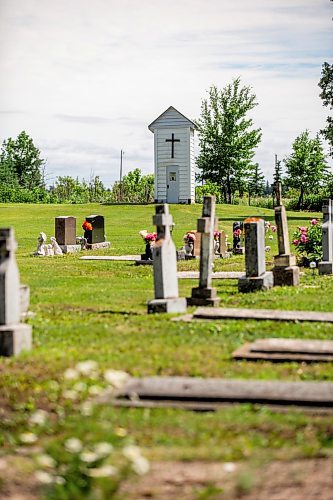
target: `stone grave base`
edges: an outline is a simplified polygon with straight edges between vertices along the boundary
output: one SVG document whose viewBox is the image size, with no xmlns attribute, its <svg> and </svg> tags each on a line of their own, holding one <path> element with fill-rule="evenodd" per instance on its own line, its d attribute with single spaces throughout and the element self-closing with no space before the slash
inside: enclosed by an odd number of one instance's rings
<svg viewBox="0 0 333 500">
<path fill-rule="evenodd" d="M 153 260 L 149 260 L 137 259 L 139 260 L 135 260 L 135 265 L 139 266 L 140 265 L 151 265 L 152 267 L 153 263 Z"/>
<path fill-rule="evenodd" d="M 274 286 L 298 286 L 300 283 L 300 271 L 298 266 L 291 266 L 289 267 L 274 267 L 272 271 L 274 278 Z"/>
<path fill-rule="evenodd" d="M 333 262 L 326 261 L 328 262 L 322 261 L 321 263 L 320 261 L 318 265 L 319 275 L 329 275 L 333 274 Z"/>
<path fill-rule="evenodd" d="M 205 306 L 218 307 L 220 300 L 217 296 L 216 288 L 198 288 L 192 288 L 192 296 L 187 299 L 187 305 L 192 306 Z"/>
<path fill-rule="evenodd" d="M 0 325 L 0 356 L 8 356 L 6 357 L 17 355 L 22 351 L 27 350 L 31 350 L 32 346 L 32 329 L 31 325 L 24 324 Z"/>
<path fill-rule="evenodd" d="M 180 407 L 213 410 L 227 404 L 246 403 L 269 405 L 274 408 L 284 408 L 289 405 L 303 407 L 311 409 L 324 408 L 328 411 L 333 409 L 333 383 L 325 382 L 309 382 L 305 381 L 295 382 L 282 381 L 242 380 L 215 378 L 183 377 L 147 377 L 143 378 L 130 378 L 124 386 L 115 393 L 114 389 L 108 390 L 96 398 L 99 404 L 111 404 L 119 406 L 148 407 L 158 407 L 159 405 L 167 407 Z"/>
<path fill-rule="evenodd" d="M 147 303 L 148 307 L 148 313 L 178 313 L 185 312 L 187 306 L 186 302 L 186 298 L 171 298 L 167 299 L 153 299 Z"/>
<path fill-rule="evenodd" d="M 270 270 L 269 272 L 265 272 L 262 276 L 258 277 L 253 277 L 249 278 L 245 276 L 241 277 L 238 281 L 238 291 L 242 293 L 246 293 L 261 290 L 265 291 L 273 287 L 273 274 Z"/>
<path fill-rule="evenodd" d="M 241 248 L 235 248 L 232 250 L 233 254 L 238 255 L 244 255 L 245 253 L 245 248 L 243 247 L 239 247 Z"/>
<path fill-rule="evenodd" d="M 69 253 L 73 253 L 80 252 L 82 249 L 81 245 L 76 245 L 77 244 L 73 245 L 59 245 L 63 253 L 65 254 Z"/>
<path fill-rule="evenodd" d="M 86 249 L 91 250 L 107 249 L 110 248 L 111 244 L 110 242 L 106 241 L 104 242 L 94 243 L 90 244 L 86 244 Z"/>
<path fill-rule="evenodd" d="M 292 361 L 303 362 L 333 362 L 333 341 L 311 340 L 288 339 L 274 338 L 259 339 L 252 343 L 246 343 L 231 354 L 235 360 L 264 360 L 280 362 L 288 362 Z"/>
<path fill-rule="evenodd" d="M 20 313 L 23 314 L 27 313 L 29 308 L 30 302 L 30 289 L 28 285 L 21 284 L 19 289 L 20 295 Z"/>
</svg>

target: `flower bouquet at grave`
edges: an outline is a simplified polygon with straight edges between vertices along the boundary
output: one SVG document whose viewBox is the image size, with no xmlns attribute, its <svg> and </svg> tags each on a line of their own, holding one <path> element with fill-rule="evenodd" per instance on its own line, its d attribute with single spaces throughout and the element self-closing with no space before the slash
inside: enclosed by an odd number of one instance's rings
<svg viewBox="0 0 333 500">
<path fill-rule="evenodd" d="M 142 237 L 144 241 L 146 246 L 145 250 L 145 254 L 141 255 L 144 260 L 152 260 L 152 248 L 154 247 L 157 237 L 157 233 L 155 232 L 148 232 L 147 230 L 143 230 L 139 232 L 140 236 Z"/>
<path fill-rule="evenodd" d="M 233 231 L 233 250 L 240 248 L 241 244 L 242 229 L 239 227 Z"/>
<path fill-rule="evenodd" d="M 300 266 L 309 267 L 311 262 L 315 262 L 317 263 L 322 260 L 323 253 L 322 246 L 322 226 L 317 219 L 312 219 L 308 227 L 300 225 L 293 235 L 293 242 Z"/>
<path fill-rule="evenodd" d="M 264 221 L 265 231 L 265 235 L 266 235 L 271 232 L 273 233 L 277 232 L 277 227 L 269 222 L 270 221 Z M 265 246 L 265 251 L 268 252 L 271 250 L 270 244 Z M 269 234 L 268 236 L 269 240 L 273 240 L 274 238 L 273 234 Z"/>
<path fill-rule="evenodd" d="M 196 239 L 196 236 L 194 232 L 190 231 L 186 233 L 183 238 L 184 243 L 185 253 L 187 255 L 193 255 L 194 251 L 194 243 Z"/>
<path fill-rule="evenodd" d="M 92 233 L 93 227 L 91 223 L 85 220 L 82 225 L 82 229 L 84 230 L 84 237 L 87 242 L 90 243 L 92 242 Z"/>
</svg>

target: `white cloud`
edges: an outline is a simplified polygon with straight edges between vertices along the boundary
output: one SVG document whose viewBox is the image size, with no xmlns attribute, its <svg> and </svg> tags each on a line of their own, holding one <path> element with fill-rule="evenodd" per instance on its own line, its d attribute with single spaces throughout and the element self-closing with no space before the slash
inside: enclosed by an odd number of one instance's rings
<svg viewBox="0 0 333 500">
<path fill-rule="evenodd" d="M 227 0 L 154 0 L 94 0 L 2 0 L 0 7 L 0 74 L 4 75 L 0 83 L 0 135 L 2 139 L 17 134 L 24 129 L 32 136 L 48 162 L 48 170 L 52 176 L 67 174 L 89 177 L 91 170 L 109 184 L 118 177 L 120 148 L 125 149 L 124 172 L 139 166 L 145 173 L 153 170 L 153 138 L 146 126 L 171 104 L 192 119 L 199 115 L 201 101 L 212 82 L 221 88 L 239 74 L 244 83 L 252 86 L 260 104 L 254 111 L 255 124 L 263 128 L 263 140 L 258 150 L 257 159 L 266 173 L 272 170 L 275 152 L 282 157 L 289 153 L 291 143 L 302 130 L 308 128 L 314 133 L 324 126 L 327 110 L 322 108 L 317 85 L 322 63 L 329 59 L 332 42 L 330 1 L 318 0 L 305 4 L 304 0 L 260 0 L 231 2 Z"/>
</svg>

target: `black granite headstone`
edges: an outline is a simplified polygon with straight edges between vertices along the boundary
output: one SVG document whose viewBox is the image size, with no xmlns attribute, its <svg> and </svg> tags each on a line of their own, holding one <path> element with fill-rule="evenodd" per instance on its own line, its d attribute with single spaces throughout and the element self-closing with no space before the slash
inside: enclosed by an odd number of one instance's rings
<svg viewBox="0 0 333 500">
<path fill-rule="evenodd" d="M 86 217 L 86 221 L 90 223 L 92 226 L 92 231 L 88 231 L 84 233 L 86 238 L 87 236 L 88 244 L 101 243 L 106 241 L 105 236 L 104 216 L 100 215 L 91 215 Z M 86 236 L 86 233 L 90 233 L 88 234 Z"/>
</svg>

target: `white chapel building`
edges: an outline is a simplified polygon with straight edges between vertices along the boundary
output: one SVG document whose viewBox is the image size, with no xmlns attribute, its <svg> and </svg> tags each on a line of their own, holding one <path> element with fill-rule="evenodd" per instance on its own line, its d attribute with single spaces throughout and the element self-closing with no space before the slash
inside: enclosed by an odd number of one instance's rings
<svg viewBox="0 0 333 500">
<path fill-rule="evenodd" d="M 174 108 L 171 106 L 165 111 L 148 126 L 149 130 L 154 133 L 154 156 L 155 188 L 155 202 L 160 203 L 183 203 L 188 204 L 195 203 L 195 177 L 194 168 L 195 164 L 194 153 L 194 134 L 195 124 Z"/>
</svg>

